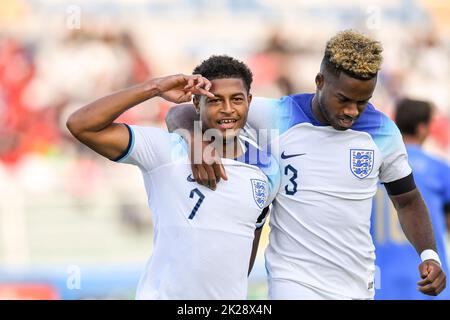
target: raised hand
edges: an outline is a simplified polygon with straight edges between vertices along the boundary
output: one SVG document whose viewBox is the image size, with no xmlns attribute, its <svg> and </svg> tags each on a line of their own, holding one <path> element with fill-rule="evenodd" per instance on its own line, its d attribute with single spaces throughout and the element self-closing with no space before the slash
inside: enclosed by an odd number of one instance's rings
<svg viewBox="0 0 450 320">
<path fill-rule="evenodd" d="M 150 85 L 156 86 L 159 96 L 171 102 L 180 103 L 189 102 L 191 99 L 193 94 L 199 94 L 214 97 L 214 95 L 210 92 L 211 84 L 209 80 L 199 75 L 190 75 L 178 74 L 154 79 L 150 80 Z"/>
</svg>

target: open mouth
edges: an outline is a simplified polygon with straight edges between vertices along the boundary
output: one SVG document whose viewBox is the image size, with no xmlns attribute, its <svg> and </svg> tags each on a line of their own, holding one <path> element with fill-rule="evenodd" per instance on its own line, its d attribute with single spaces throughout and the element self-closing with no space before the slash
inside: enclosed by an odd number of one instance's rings
<svg viewBox="0 0 450 320">
<path fill-rule="evenodd" d="M 345 128 L 349 128 L 354 124 L 354 120 L 350 119 L 344 119 L 340 118 L 342 119 L 338 119 L 338 122 L 340 126 Z"/>
<path fill-rule="evenodd" d="M 235 125 L 237 121 L 237 119 L 222 119 L 216 122 L 219 124 L 220 129 L 230 129 L 234 128 Z"/>
</svg>

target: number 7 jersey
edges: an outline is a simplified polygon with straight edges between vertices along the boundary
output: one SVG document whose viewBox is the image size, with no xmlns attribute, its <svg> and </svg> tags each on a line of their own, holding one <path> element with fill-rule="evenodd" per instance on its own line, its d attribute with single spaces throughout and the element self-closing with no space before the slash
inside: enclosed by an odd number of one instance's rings
<svg viewBox="0 0 450 320">
<path fill-rule="evenodd" d="M 259 150 L 254 142 L 244 137 L 240 138 L 246 152 L 240 159 L 222 159 L 229 181 L 220 181 L 215 192 L 198 184 L 193 179 L 186 143 L 178 134 L 170 134 L 160 129 L 147 127 L 129 126 L 130 138 L 129 146 L 124 155 L 116 161 L 137 165 L 142 173 L 154 224 L 154 238 L 153 251 L 139 282 L 136 299 L 245 299 L 247 295 L 247 276 L 255 229 L 262 226 L 264 219 L 261 211 L 269 205 L 278 190 L 279 182 L 278 166 L 271 156 Z"/>
</svg>

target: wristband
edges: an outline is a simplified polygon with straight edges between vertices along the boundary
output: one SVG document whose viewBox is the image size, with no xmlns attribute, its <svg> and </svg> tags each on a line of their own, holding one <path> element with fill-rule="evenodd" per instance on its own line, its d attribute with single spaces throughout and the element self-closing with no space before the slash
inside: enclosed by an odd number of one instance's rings
<svg viewBox="0 0 450 320">
<path fill-rule="evenodd" d="M 442 265 L 438 255 L 434 250 L 430 249 L 425 249 L 420 255 L 420 257 L 422 261 L 423 262 L 427 260 L 434 260 L 440 264 L 438 265 Z"/>
</svg>

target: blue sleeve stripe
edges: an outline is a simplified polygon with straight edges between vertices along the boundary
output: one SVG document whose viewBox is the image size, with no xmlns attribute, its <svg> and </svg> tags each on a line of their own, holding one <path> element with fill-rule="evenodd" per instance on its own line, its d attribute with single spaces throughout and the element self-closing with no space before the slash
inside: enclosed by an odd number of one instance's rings
<svg viewBox="0 0 450 320">
<path fill-rule="evenodd" d="M 129 155 L 133 149 L 134 148 L 135 140 L 134 132 L 132 128 L 129 125 L 125 124 L 123 124 L 127 127 L 129 135 L 129 140 L 127 148 L 124 151 L 119 157 L 113 160 L 113 161 L 117 162 L 121 162 L 125 160 Z"/>
</svg>

